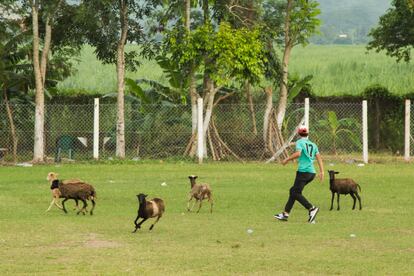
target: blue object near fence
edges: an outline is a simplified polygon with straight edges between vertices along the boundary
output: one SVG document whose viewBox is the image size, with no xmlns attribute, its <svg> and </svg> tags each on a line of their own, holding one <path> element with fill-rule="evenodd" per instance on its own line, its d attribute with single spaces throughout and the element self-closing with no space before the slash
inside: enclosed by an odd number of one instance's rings
<svg viewBox="0 0 414 276">
<path fill-rule="evenodd" d="M 76 139 L 77 138 L 69 135 L 61 135 L 56 141 L 56 147 L 55 162 L 61 162 L 61 157 L 62 153 L 66 152 L 68 153 L 68 157 L 69 159 L 73 159 L 74 155 L 74 150 Z"/>
</svg>

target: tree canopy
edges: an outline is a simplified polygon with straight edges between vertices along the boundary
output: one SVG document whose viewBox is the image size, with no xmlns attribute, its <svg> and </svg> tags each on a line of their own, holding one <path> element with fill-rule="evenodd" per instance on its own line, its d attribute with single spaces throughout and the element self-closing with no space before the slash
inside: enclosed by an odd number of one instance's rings
<svg viewBox="0 0 414 276">
<path fill-rule="evenodd" d="M 388 10 L 387 13 L 381 16 L 378 27 L 374 28 L 370 33 L 373 39 L 366 48 L 376 50 L 377 52 L 385 50 L 387 55 L 395 57 L 398 61 L 403 60 L 407 62 L 411 60 L 411 51 L 414 46 L 414 11 L 412 8 L 412 0 L 395 0 L 391 3 L 393 7 Z"/>
</svg>

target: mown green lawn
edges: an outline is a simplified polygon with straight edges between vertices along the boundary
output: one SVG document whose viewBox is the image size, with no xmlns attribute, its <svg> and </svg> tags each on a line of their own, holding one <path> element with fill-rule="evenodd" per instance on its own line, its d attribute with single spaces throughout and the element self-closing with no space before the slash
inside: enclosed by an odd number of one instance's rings
<svg viewBox="0 0 414 276">
<path fill-rule="evenodd" d="M 306 224 L 307 212 L 299 205 L 295 205 L 289 222 L 275 221 L 272 216 L 283 208 L 294 176 L 295 165 L 282 166 L 276 165 L 228 163 L 198 165 L 185 163 L 151 163 L 130 164 L 86 164 L 25 167 L 0 167 L 0 274 L 119 275 L 123 274 L 138 275 L 276 275 L 283 274 L 324 275 L 340 274 L 347 275 L 410 275 L 414 272 L 413 164 L 372 164 L 362 167 L 354 165 L 325 165 L 340 171 L 340 175 L 353 177 L 362 186 L 363 211 L 351 210 L 352 198 L 341 196 L 341 211 L 329 211 L 330 195 L 327 178 L 322 184 L 316 181 L 305 189 L 305 196 L 321 208 L 316 224 Z M 60 173 L 62 179 L 76 177 L 86 180 L 95 185 L 98 197 L 94 216 L 77 215 L 72 209 L 73 201 L 68 202 L 69 213 L 65 214 L 56 208 L 45 214 L 51 199 L 50 190 L 45 177 L 50 170 Z M 136 194 L 142 192 L 162 198 L 166 201 L 166 213 L 152 231 L 148 231 L 151 222 L 144 223 L 143 228 L 135 234 L 131 233 L 137 209 Z M 199 174 L 199 180 L 210 183 L 213 189 L 215 204 L 213 214 L 209 213 L 206 203 L 199 214 L 186 212 L 186 200 L 189 187 L 188 174 Z M 254 233 L 248 234 L 247 229 L 252 229 Z"/>
</svg>

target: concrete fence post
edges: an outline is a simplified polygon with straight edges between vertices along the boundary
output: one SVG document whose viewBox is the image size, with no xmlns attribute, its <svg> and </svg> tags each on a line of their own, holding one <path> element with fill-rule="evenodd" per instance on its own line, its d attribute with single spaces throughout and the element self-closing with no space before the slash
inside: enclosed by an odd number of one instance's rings
<svg viewBox="0 0 414 276">
<path fill-rule="evenodd" d="M 197 147 L 198 163 L 202 165 L 204 155 L 203 126 L 203 99 L 198 97 L 197 102 Z"/>
<path fill-rule="evenodd" d="M 309 98 L 305 98 L 304 115 L 304 124 L 305 126 L 308 130 L 309 132 L 309 113 L 310 107 Z"/>
<path fill-rule="evenodd" d="M 96 160 L 100 159 L 99 158 L 99 98 L 95 98 L 94 101 L 94 116 L 93 135 L 93 158 Z"/>
<path fill-rule="evenodd" d="M 362 123 L 363 130 L 362 128 L 363 144 L 363 161 L 364 163 L 368 163 L 369 159 L 368 154 L 368 110 L 367 101 L 365 100 L 363 100 L 362 105 Z"/>
<path fill-rule="evenodd" d="M 411 129 L 410 122 L 410 113 L 411 101 L 408 99 L 406 99 L 405 102 L 405 138 L 404 156 L 404 160 L 408 162 L 409 160 L 410 162 L 410 127 Z"/>
</svg>

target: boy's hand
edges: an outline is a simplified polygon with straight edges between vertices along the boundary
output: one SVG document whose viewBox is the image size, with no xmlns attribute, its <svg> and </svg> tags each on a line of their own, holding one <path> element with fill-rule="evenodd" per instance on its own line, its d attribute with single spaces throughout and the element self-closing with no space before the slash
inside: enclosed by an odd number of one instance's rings
<svg viewBox="0 0 414 276">
<path fill-rule="evenodd" d="M 324 173 L 325 172 L 321 171 L 318 176 L 319 176 L 319 180 L 322 182 L 324 178 Z"/>
</svg>

